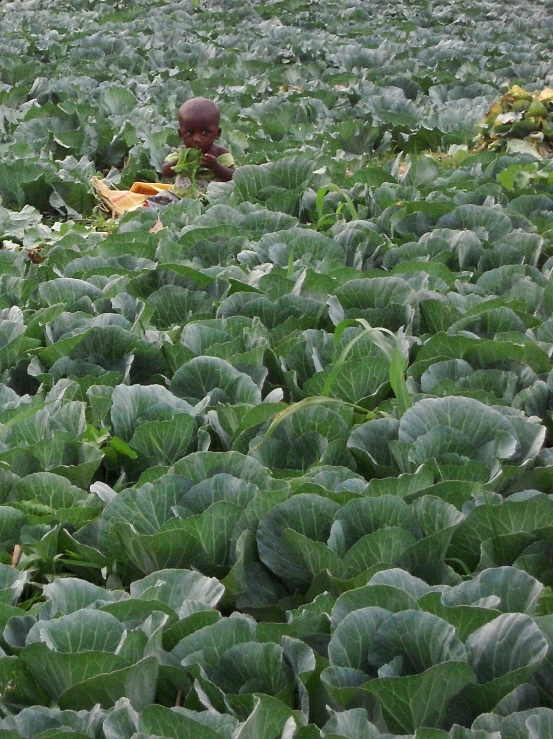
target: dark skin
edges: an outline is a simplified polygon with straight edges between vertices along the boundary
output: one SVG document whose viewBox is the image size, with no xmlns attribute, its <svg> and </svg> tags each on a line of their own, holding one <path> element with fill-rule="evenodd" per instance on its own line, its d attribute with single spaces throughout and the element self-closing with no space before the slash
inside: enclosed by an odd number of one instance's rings
<svg viewBox="0 0 553 739">
<path fill-rule="evenodd" d="M 221 133 L 219 122 L 219 111 L 216 105 L 210 100 L 199 98 L 188 101 L 182 105 L 179 111 L 179 135 L 185 146 L 189 148 L 199 149 L 203 154 L 200 166 L 213 172 L 216 180 L 226 182 L 232 179 L 234 169 L 222 166 L 217 160 L 220 155 L 229 152 L 226 148 L 215 143 Z M 164 163 L 161 174 L 165 178 L 170 178 L 175 175 L 173 168 L 175 163 Z"/>
</svg>

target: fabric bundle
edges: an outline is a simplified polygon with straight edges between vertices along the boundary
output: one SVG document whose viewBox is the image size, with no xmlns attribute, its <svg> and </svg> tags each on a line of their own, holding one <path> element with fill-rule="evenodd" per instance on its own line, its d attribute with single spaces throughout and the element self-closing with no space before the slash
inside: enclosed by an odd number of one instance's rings
<svg viewBox="0 0 553 739">
<path fill-rule="evenodd" d="M 113 189 L 106 185 L 104 180 L 94 176 L 91 180 L 91 184 L 94 190 L 100 199 L 109 209 L 113 217 L 118 217 L 127 212 L 135 210 L 140 207 L 142 207 L 147 199 L 160 193 L 172 190 L 173 184 L 138 182 L 134 182 L 129 190 L 121 190 Z"/>
</svg>

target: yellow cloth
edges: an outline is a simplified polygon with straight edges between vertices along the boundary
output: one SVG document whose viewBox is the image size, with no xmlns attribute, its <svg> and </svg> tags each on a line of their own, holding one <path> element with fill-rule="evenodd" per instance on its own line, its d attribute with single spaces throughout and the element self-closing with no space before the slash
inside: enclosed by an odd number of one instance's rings
<svg viewBox="0 0 553 739">
<path fill-rule="evenodd" d="M 97 177 L 92 177 L 91 183 L 97 195 L 110 210 L 113 217 L 118 217 L 129 211 L 135 210 L 143 205 L 147 198 L 162 192 L 173 188 L 173 184 L 139 182 L 135 182 L 129 190 L 120 190 L 112 189 L 106 185 L 104 181 Z"/>
</svg>

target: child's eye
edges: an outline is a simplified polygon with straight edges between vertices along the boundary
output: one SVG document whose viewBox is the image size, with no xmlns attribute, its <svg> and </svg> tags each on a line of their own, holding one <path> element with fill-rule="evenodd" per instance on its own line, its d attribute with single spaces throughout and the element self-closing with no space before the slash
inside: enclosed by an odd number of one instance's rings
<svg viewBox="0 0 553 739">
<path fill-rule="evenodd" d="M 210 133 L 208 131 L 204 130 L 203 132 L 202 130 L 202 135 L 205 136 L 206 136 Z"/>
<path fill-rule="evenodd" d="M 187 131 L 187 135 L 190 136 L 194 135 L 193 134 L 193 131 Z"/>
</svg>

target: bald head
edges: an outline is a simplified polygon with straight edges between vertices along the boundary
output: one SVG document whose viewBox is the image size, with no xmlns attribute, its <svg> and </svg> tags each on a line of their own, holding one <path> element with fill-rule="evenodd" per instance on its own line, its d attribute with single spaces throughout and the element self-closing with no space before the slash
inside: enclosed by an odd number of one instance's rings
<svg viewBox="0 0 553 739">
<path fill-rule="evenodd" d="M 218 107 L 213 101 L 206 98 L 193 98 L 182 104 L 179 110 L 179 120 L 181 123 L 191 121 L 201 124 L 206 123 L 218 127 L 220 120 L 220 112 Z"/>
<path fill-rule="evenodd" d="M 179 135 L 186 147 L 199 149 L 205 153 L 211 152 L 214 143 L 221 133 L 219 125 L 220 119 L 219 107 L 211 100 L 204 98 L 194 98 L 185 102 L 179 109 Z"/>
</svg>

